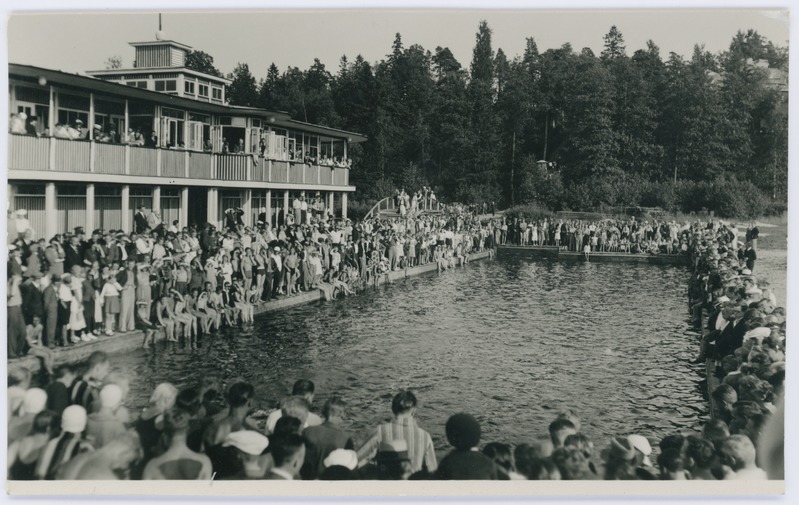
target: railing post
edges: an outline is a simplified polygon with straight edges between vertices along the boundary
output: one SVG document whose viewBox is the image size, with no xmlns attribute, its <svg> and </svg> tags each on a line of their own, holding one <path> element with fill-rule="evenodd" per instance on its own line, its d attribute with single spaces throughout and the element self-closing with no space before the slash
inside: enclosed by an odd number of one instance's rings
<svg viewBox="0 0 799 505">
<path fill-rule="evenodd" d="M 188 179 L 190 176 L 190 167 L 189 169 L 190 162 L 190 153 L 187 149 L 184 154 L 184 177 Z"/>
<path fill-rule="evenodd" d="M 303 164 L 302 174 L 302 178 L 301 180 L 304 185 L 306 182 L 305 171 L 304 169 L 305 165 Z"/>
<path fill-rule="evenodd" d="M 161 153 L 161 149 L 157 147 L 156 148 L 156 168 L 157 173 L 156 175 L 160 177 L 162 173 L 161 162 L 162 158 Z"/>
<path fill-rule="evenodd" d="M 95 171 L 95 166 L 96 148 L 96 144 L 94 141 L 90 141 L 90 150 L 89 171 L 92 173 L 96 172 Z"/>
<path fill-rule="evenodd" d="M 316 166 L 317 180 L 317 184 L 321 184 L 321 170 L 319 166 Z"/>
<path fill-rule="evenodd" d="M 245 179 L 247 181 L 252 181 L 252 158 L 250 155 L 246 155 Z"/>
<path fill-rule="evenodd" d="M 130 159 L 131 149 L 130 145 L 125 145 L 124 148 L 124 154 L 125 152 L 124 161 L 124 173 L 127 175 L 131 174 L 130 173 Z"/>
<path fill-rule="evenodd" d="M 264 158 L 265 163 L 267 163 L 268 177 L 268 182 L 272 182 L 272 161 L 273 160 Z"/>
<path fill-rule="evenodd" d="M 286 167 L 286 182 L 288 182 L 290 181 L 289 176 L 290 169 L 290 165 L 287 161 L 285 165 Z"/>
<path fill-rule="evenodd" d="M 212 179 L 216 180 L 217 178 L 217 161 L 218 155 L 212 152 L 211 156 L 212 156 L 211 177 Z"/>
</svg>

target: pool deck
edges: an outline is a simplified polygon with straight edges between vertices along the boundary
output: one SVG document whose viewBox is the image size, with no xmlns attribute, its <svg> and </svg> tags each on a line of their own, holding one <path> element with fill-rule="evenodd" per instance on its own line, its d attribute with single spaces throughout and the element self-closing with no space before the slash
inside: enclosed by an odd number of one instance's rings
<svg viewBox="0 0 799 505">
<path fill-rule="evenodd" d="M 143 331 L 137 330 L 132 332 L 118 333 L 112 337 L 103 335 L 90 342 L 82 342 L 64 347 L 55 349 L 55 365 L 66 363 L 78 363 L 85 360 L 95 351 L 102 351 L 110 354 L 129 351 L 142 346 L 144 335 Z M 325 300 L 323 292 L 318 289 L 289 297 L 282 297 L 278 299 L 258 304 L 254 310 L 256 315 L 277 311 Z M 399 281 L 403 279 L 437 271 L 437 263 L 430 263 L 425 265 L 394 271 L 380 277 L 370 286 L 379 286 L 389 282 Z M 8 360 L 8 371 L 24 367 L 33 372 L 38 372 L 41 367 L 41 361 L 32 355 Z M 469 261 L 477 261 L 492 257 L 492 251 L 487 250 L 469 255 Z M 163 331 L 159 330 L 154 333 L 154 343 L 166 340 Z"/>
<path fill-rule="evenodd" d="M 584 252 L 566 251 L 553 246 L 531 246 L 501 245 L 496 247 L 498 255 L 504 255 L 511 254 L 538 257 L 551 257 L 559 260 L 617 263 L 639 263 L 665 265 L 678 265 L 687 266 L 691 260 L 689 256 L 677 254 L 639 254 L 608 252 L 590 252 L 587 259 Z"/>
</svg>

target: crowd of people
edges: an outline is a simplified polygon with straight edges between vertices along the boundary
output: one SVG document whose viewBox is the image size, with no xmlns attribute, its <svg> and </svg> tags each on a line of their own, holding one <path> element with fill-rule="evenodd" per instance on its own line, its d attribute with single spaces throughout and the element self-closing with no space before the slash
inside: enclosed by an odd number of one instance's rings
<svg viewBox="0 0 799 505">
<path fill-rule="evenodd" d="M 766 280 L 755 275 L 756 250 L 752 247 L 758 236 L 757 227 L 748 229 L 745 253 L 737 244 L 737 231 L 733 226 L 714 221 L 707 224 L 696 224 L 691 227 L 693 271 L 689 287 L 692 315 L 697 323 L 703 322 L 703 334 L 696 363 L 703 363 L 710 359 L 712 372 L 720 382 L 711 393 L 718 417 L 717 422 L 728 426 L 731 433 L 745 433 L 755 444 L 764 434 L 765 426 L 776 417 L 776 422 L 782 422 L 782 412 L 776 413 L 784 395 L 786 332 L 786 311 L 779 304 L 776 296 Z M 777 460 L 783 458 L 780 453 L 767 455 Z"/>
<path fill-rule="evenodd" d="M 126 133 L 124 127 L 120 128 L 112 122 L 105 124 L 96 123 L 89 129 L 81 118 L 75 118 L 71 121 L 59 122 L 54 125 L 52 132 L 44 125 L 40 125 L 38 116 L 30 116 L 23 111 L 9 115 L 9 132 L 16 135 L 26 135 L 38 137 L 47 136 L 69 140 L 92 140 L 99 143 L 122 144 L 137 146 L 185 149 L 186 143 L 178 139 L 164 139 L 159 143 L 158 133 L 150 128 L 130 127 Z M 237 154 L 267 157 L 268 137 L 263 133 L 257 145 L 253 144 L 248 151 L 243 136 L 233 140 L 223 137 L 219 146 L 215 147 L 210 138 L 205 138 L 200 149 L 205 152 L 221 152 L 221 154 Z M 352 160 L 345 156 L 325 152 L 317 156 L 308 150 L 303 154 L 302 150 L 288 149 L 286 161 L 335 168 L 352 168 Z"/>
<path fill-rule="evenodd" d="M 144 331 L 143 345 L 150 345 L 154 331 L 162 327 L 168 339 L 194 346 L 199 335 L 218 332 L 221 328 L 252 324 L 256 304 L 320 289 L 326 299 L 349 295 L 376 283 L 389 272 L 435 262 L 439 271 L 467 264 L 468 253 L 492 247 L 490 228 L 462 206 L 451 206 L 447 213 L 429 214 L 383 219 L 376 217 L 357 222 L 331 219 L 318 198 L 309 205 L 303 195 L 294 200 L 289 213 L 279 213 L 276 227 L 269 226 L 263 211 L 256 226 L 244 226 L 241 209 L 226 210 L 223 229 L 217 230 L 214 225 L 178 228 L 177 223 L 165 224 L 157 214 L 142 207 L 135 211 L 133 232 L 97 229 L 88 233 L 81 227 L 50 238 L 37 237 L 22 208 L 9 215 L 9 229 L 12 233 L 8 266 L 8 355 L 10 359 L 30 353 L 41 358 L 45 369 L 52 374 L 52 349 L 138 329 Z"/>
<path fill-rule="evenodd" d="M 688 224 L 673 221 L 641 220 L 635 218 L 594 220 L 544 218 L 527 220 L 523 217 L 503 220 L 500 226 L 501 233 L 498 242 L 503 245 L 538 246 L 558 247 L 564 251 L 591 252 L 608 252 L 642 254 L 687 254 L 689 249 Z"/>
<path fill-rule="evenodd" d="M 758 427 L 716 419 L 705 422 L 700 434 L 670 434 L 657 441 L 657 453 L 646 435 L 632 433 L 596 443 L 582 431 L 580 418 L 572 411 L 560 412 L 538 438 L 534 431 L 514 446 L 504 442 L 482 443 L 482 425 L 474 415 L 456 412 L 441 428 L 451 448 L 439 462 L 430 433 L 416 421 L 420 402 L 413 391 L 403 390 L 393 395 L 390 418 L 358 437 L 347 431 L 347 401 L 334 393 L 326 399 L 319 415 L 313 412 L 315 385 L 307 379 L 298 380 L 276 410 L 264 411 L 253 385 L 235 378 L 224 388 L 216 377 L 205 377 L 196 386 L 179 389 L 169 383 L 158 384 L 143 411 L 134 414 L 126 407 L 128 381 L 102 352 L 94 352 L 81 370 L 69 365 L 58 366 L 54 381 L 44 388 L 31 387 L 31 375 L 20 369 L 9 377 L 9 442 L 8 473 L 11 480 L 100 480 L 125 479 L 166 480 L 334 480 L 760 480 L 782 478 L 779 460 L 758 458 L 758 453 L 770 447 Z"/>
<path fill-rule="evenodd" d="M 693 315 L 710 312 L 698 360 L 713 359 L 722 383 L 712 393 L 718 415 L 704 423 L 701 433 L 675 433 L 657 441 L 635 432 L 593 444 L 573 411 L 562 412 L 551 422 L 546 438 L 481 444 L 481 424 L 473 414 L 455 413 L 442 428 L 452 449 L 439 461 L 429 432 L 417 424 L 418 399 L 412 391 L 397 392 L 391 403 L 392 419 L 359 436 L 346 432 L 346 400 L 329 395 L 319 415 L 313 413 L 314 384 L 300 379 L 275 411 L 267 412 L 251 383 L 233 378 L 224 386 L 218 378 L 206 377 L 199 384 L 180 390 L 166 382 L 155 387 L 148 406 L 139 414 L 126 407 L 129 379 L 101 352 L 95 352 L 83 366 L 53 364 L 53 347 L 142 328 L 146 346 L 157 328 L 163 328 L 168 339 L 193 344 L 198 335 L 252 323 L 255 303 L 319 289 L 328 297 L 353 293 L 394 270 L 435 262 L 439 271 L 465 263 L 469 252 L 490 249 L 496 243 L 528 240 L 501 220 L 479 218 L 476 208 L 450 204 L 442 214 L 411 212 L 395 218 L 372 217 L 359 222 L 338 221 L 299 200 L 274 228 L 261 215 L 256 226 L 244 226 L 239 208 L 228 211 L 221 231 L 209 224 L 200 229 L 169 227 L 145 208 L 137 209 L 133 232 L 76 229 L 71 233 L 38 240 L 22 212 L 8 218 L 13 233 L 8 268 L 8 358 L 29 353 L 41 359 L 45 373 L 36 378 L 25 368 L 15 367 L 8 379 L 9 479 L 197 479 L 374 480 L 475 479 L 583 480 L 782 479 L 781 402 L 785 369 L 785 313 L 764 281 L 753 276 L 756 257 L 751 229 L 744 249 L 733 226 L 716 221 L 678 226 L 629 223 L 627 235 L 674 234 L 687 246 L 694 265 L 689 291 Z M 535 223 L 537 240 L 555 241 L 555 226 Z M 575 222 L 573 235 L 597 233 L 596 224 Z"/>
</svg>

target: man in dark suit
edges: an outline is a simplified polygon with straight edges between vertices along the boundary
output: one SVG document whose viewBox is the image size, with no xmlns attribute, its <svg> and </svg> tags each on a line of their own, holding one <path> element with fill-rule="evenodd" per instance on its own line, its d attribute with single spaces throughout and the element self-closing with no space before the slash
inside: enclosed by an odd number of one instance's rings
<svg viewBox="0 0 799 505">
<path fill-rule="evenodd" d="M 64 272 L 71 272 L 73 267 L 77 265 L 79 266 L 83 265 L 83 253 L 80 241 L 80 237 L 77 235 L 73 235 L 69 238 L 69 242 L 64 247 L 65 254 L 64 265 Z"/>
<path fill-rule="evenodd" d="M 40 280 L 42 277 L 42 272 L 36 272 L 31 276 L 26 278 L 20 288 L 22 299 L 22 310 L 26 325 L 32 324 L 33 317 L 37 317 L 43 320 L 42 316 L 44 311 L 43 295 L 40 289 Z"/>
<path fill-rule="evenodd" d="M 43 309 L 43 316 L 42 321 L 44 325 L 44 330 L 42 336 L 42 344 L 53 349 L 56 344 L 56 338 L 58 327 L 58 308 L 57 287 L 53 283 L 60 282 L 60 278 L 52 278 L 52 283 L 50 275 L 46 275 L 40 281 L 40 288 L 42 289 Z"/>
<path fill-rule="evenodd" d="M 148 222 L 146 214 L 146 206 L 140 206 L 138 210 L 134 215 L 134 223 L 135 233 L 138 234 L 142 233 L 148 229 Z"/>
<path fill-rule="evenodd" d="M 274 462 L 274 467 L 272 467 L 266 477 L 267 480 L 297 480 L 305 457 L 305 443 L 303 437 L 295 433 L 291 433 L 274 437 L 270 442 L 270 447 Z"/>
<path fill-rule="evenodd" d="M 725 327 L 716 341 L 716 344 L 713 350 L 713 357 L 719 361 L 728 355 L 732 353 L 743 344 L 743 338 L 748 329 L 746 324 L 756 317 L 758 313 L 755 309 L 749 309 L 741 315 L 739 315 Z"/>
</svg>

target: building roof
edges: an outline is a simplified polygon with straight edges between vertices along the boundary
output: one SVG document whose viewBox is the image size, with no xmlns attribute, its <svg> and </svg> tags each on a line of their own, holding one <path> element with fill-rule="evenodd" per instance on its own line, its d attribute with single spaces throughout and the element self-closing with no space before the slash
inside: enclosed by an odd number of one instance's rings
<svg viewBox="0 0 799 505">
<path fill-rule="evenodd" d="M 192 49 L 192 46 L 188 46 L 188 45 L 171 40 L 155 40 L 157 41 L 135 42 L 130 42 L 129 45 L 136 47 L 143 46 L 166 45 L 170 45 L 178 47 L 183 49 L 190 50 Z"/>
<path fill-rule="evenodd" d="M 366 140 L 365 136 L 355 133 L 319 125 L 292 120 L 289 114 L 284 112 L 270 111 L 258 108 L 217 104 L 134 87 L 93 77 L 28 65 L 9 63 L 9 76 L 24 79 L 36 84 L 42 77 L 49 83 L 54 83 L 65 88 L 72 88 L 84 92 L 88 91 L 101 95 L 106 95 L 143 101 L 200 112 L 219 115 L 239 114 L 243 116 L 263 118 L 271 124 L 278 125 L 284 128 L 293 128 L 334 138 L 347 139 L 351 142 L 362 142 Z"/>
<path fill-rule="evenodd" d="M 227 85 L 231 84 L 233 80 L 208 74 L 184 67 L 169 67 L 140 67 L 129 69 L 107 69 L 86 71 L 86 75 L 95 76 L 125 74 L 135 74 L 159 72 L 180 72 L 191 75 L 221 82 Z"/>
</svg>

